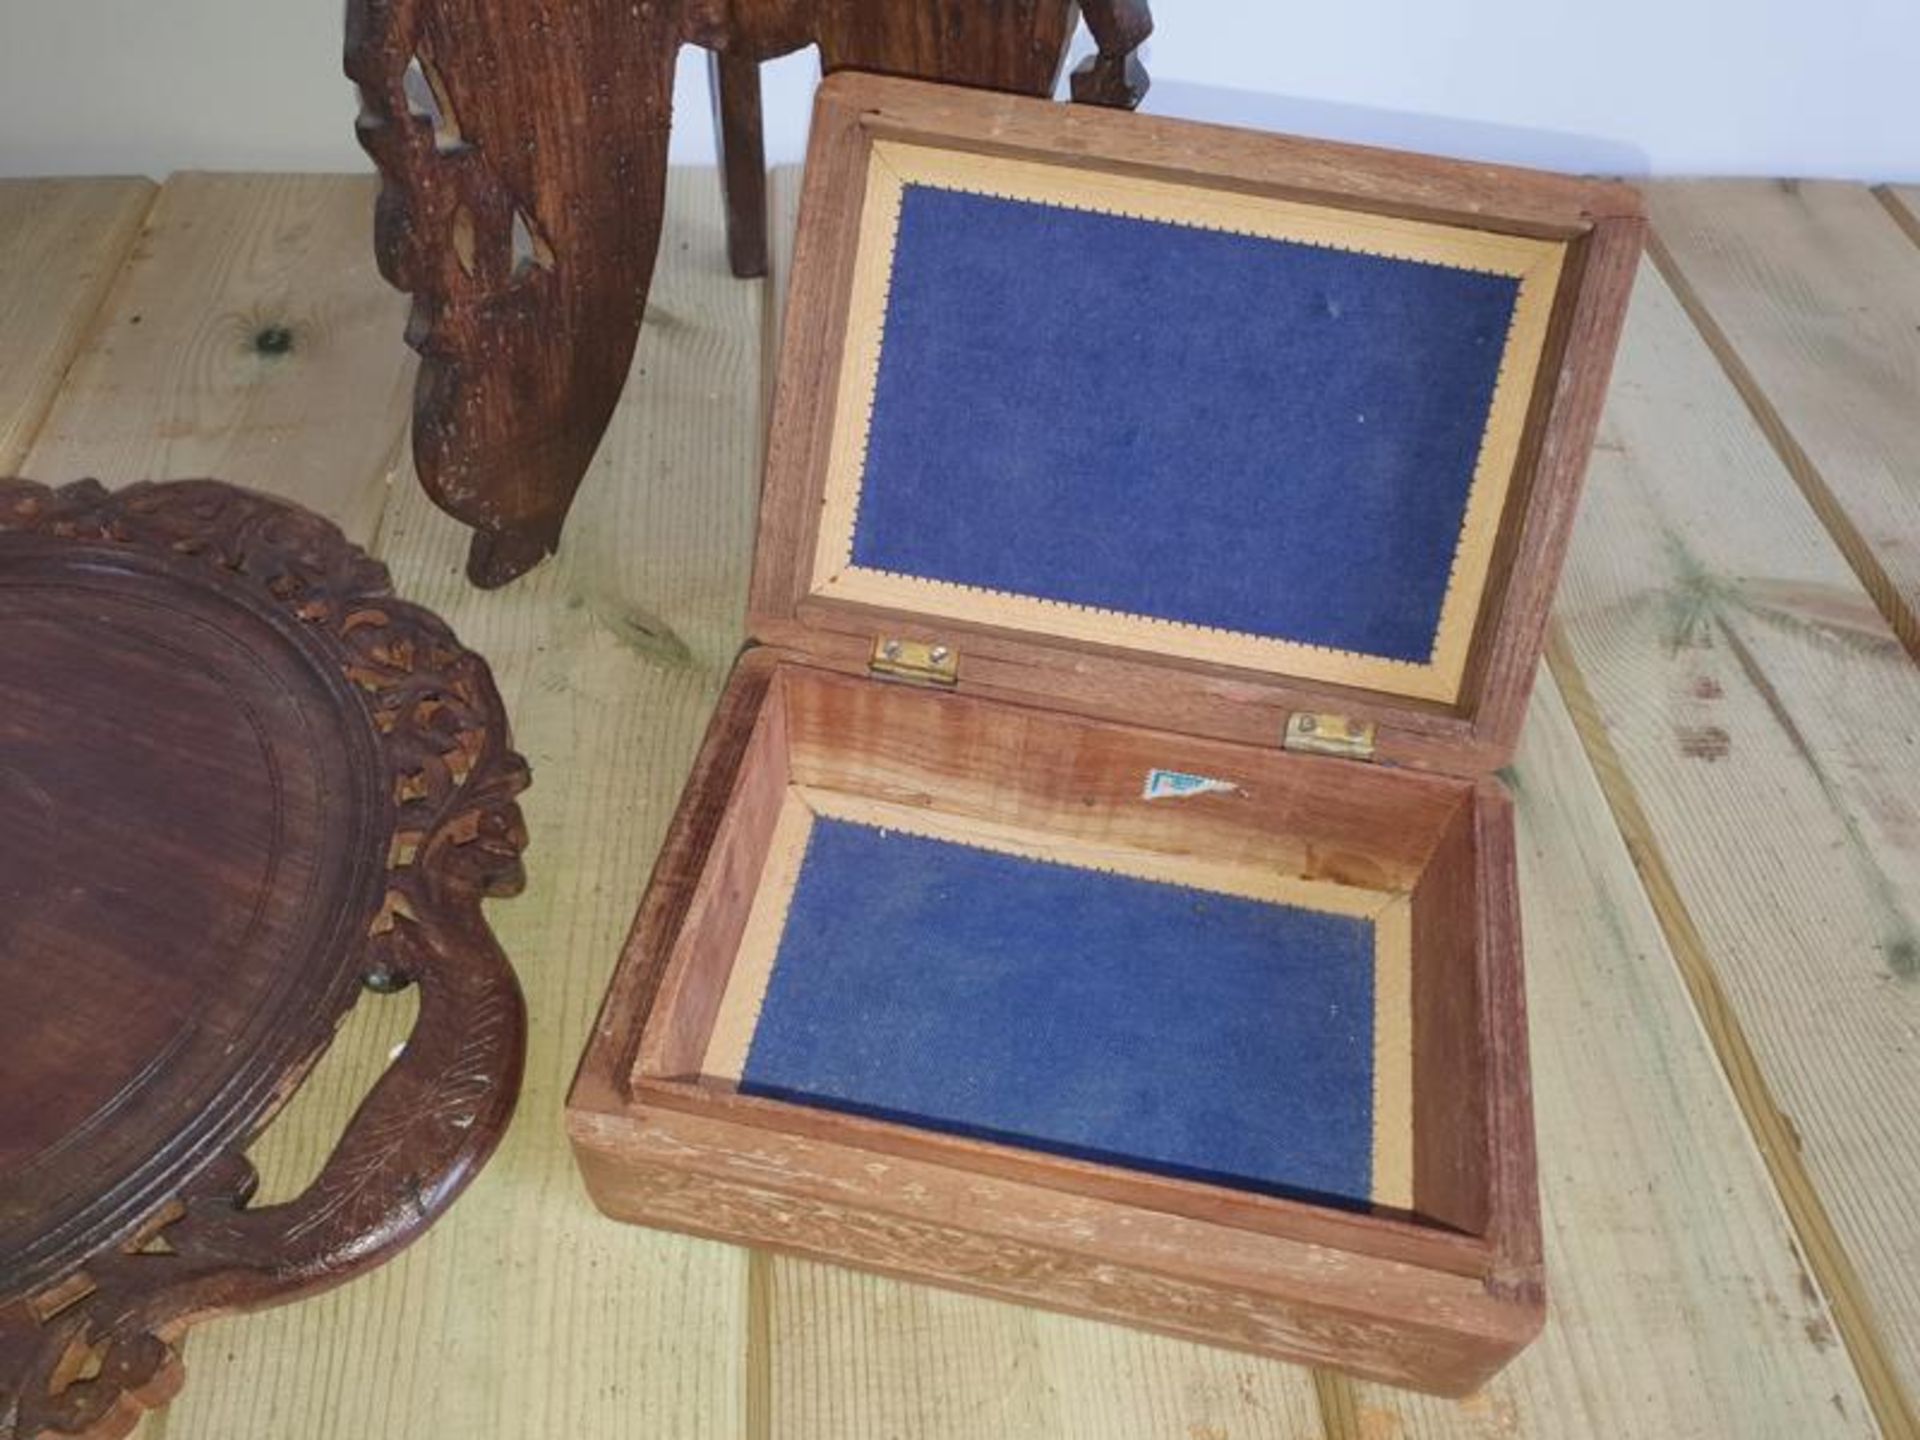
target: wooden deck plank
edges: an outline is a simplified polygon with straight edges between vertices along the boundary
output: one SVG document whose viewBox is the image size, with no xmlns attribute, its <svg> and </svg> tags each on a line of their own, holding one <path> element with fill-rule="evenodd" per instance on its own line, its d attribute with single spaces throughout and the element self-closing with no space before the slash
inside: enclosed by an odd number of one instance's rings
<svg viewBox="0 0 1920 1440">
<path fill-rule="evenodd" d="M 182 174 L 168 181 L 97 316 L 22 470 L 52 484 L 91 474 L 115 486 L 135 480 L 211 475 L 252 487 L 298 495 L 363 542 L 374 533 L 386 496 L 387 462 L 405 425 L 413 360 L 400 342 L 408 302 L 378 279 L 369 240 L 375 181 L 322 176 Z"/>
<path fill-rule="evenodd" d="M 761 289 L 726 274 L 718 195 L 711 175 L 673 175 L 667 234 L 631 391 L 585 484 L 562 555 L 504 591 L 474 591 L 461 573 L 467 533 L 432 506 L 401 462 L 375 545 L 402 594 L 433 607 L 490 660 L 535 782 L 522 801 L 530 836 L 527 892 L 488 911 L 528 995 L 531 1048 L 519 1113 L 501 1150 L 470 1191 L 415 1248 L 369 1276 L 310 1302 L 205 1326 L 187 1345 L 188 1382 L 174 1405 L 147 1423 L 146 1438 L 271 1435 L 280 1440 L 411 1435 L 621 1437 L 639 1433 L 735 1440 L 744 1425 L 745 1252 L 606 1221 L 586 1200 L 559 1120 L 564 1093 L 737 638 L 757 489 Z M 311 1172 L 410 1017 L 371 999 L 255 1153 L 271 1188 L 285 1194 Z M 312 411 L 282 442 L 303 458 L 255 478 L 309 504 L 372 457 L 330 404 Z M 309 248 L 280 301 L 293 314 L 387 303 L 380 295 L 353 295 L 340 279 L 371 236 L 343 226 L 325 250 Z M 387 367 L 398 331 L 356 328 L 357 356 L 336 356 L 346 371 Z M 708 663 L 660 663 L 646 632 L 664 615 Z M 263 231 L 280 205 L 270 185 L 223 209 L 232 224 Z M 325 212 L 365 194 L 360 181 L 311 182 L 310 209 Z M 232 312 L 243 302 L 203 284 L 196 312 Z M 136 392 L 114 400 L 151 416 L 167 407 Z M 90 429 L 84 409 L 72 405 L 72 427 Z M 362 398 L 369 414 L 384 414 L 382 397 Z M 152 383 L 174 383 L 163 364 Z"/>
<path fill-rule="evenodd" d="M 1543 676 L 1511 777 L 1516 803 L 1550 1315 L 1545 1334 L 1482 1392 L 1459 1403 L 1377 1387 L 1354 1387 L 1355 1431 L 1371 1440 L 1393 1437 L 1646 1437 L 1651 1440 L 1872 1435 L 1869 1408 L 1820 1294 L 1807 1279 L 1786 1217 L 1710 1048 L 1703 1044 L 1688 998 L 1558 690 Z"/>
<path fill-rule="evenodd" d="M 1903 644 L 1920 659 L 1920 402 L 1920 254 L 1873 193 L 1864 186 L 1831 182 L 1713 181 L 1655 184 L 1648 191 L 1656 232 L 1656 254 L 1807 497 Z"/>
<path fill-rule="evenodd" d="M 1920 677 L 1663 280 L 1644 269 L 1559 603 L 1556 671 L 1566 692 L 1591 697 L 1582 719 L 1608 796 L 1714 1043 L 1872 1403 L 1889 1433 L 1912 1434 L 1914 1386 L 1920 1385 L 1920 1238 L 1910 1220 L 1920 1152 L 1920 1047 L 1920 692 Z"/>
<path fill-rule="evenodd" d="M 0 475 L 12 475 L 27 452 L 92 318 L 136 238 L 157 188 L 143 178 L 0 180 L 0 366 Z"/>
</svg>

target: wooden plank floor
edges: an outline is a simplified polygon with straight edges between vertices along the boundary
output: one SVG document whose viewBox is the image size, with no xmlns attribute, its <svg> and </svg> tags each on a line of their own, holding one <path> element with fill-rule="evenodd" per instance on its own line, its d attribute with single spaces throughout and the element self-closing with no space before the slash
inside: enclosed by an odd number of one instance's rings
<svg viewBox="0 0 1920 1440">
<path fill-rule="evenodd" d="M 585 487 L 563 555 L 514 587 L 484 595 L 461 580 L 464 533 L 420 496 L 406 461 L 405 302 L 382 287 L 369 259 L 371 188 L 364 179 L 267 176 L 0 183 L 0 467 L 48 480 L 212 474 L 288 495 L 336 517 L 491 660 L 533 770 L 529 892 L 490 911 L 527 989 L 533 1025 L 527 1090 L 511 1137 L 480 1182 L 421 1244 L 373 1276 L 299 1307 L 209 1325 L 187 1345 L 188 1387 L 143 1433 L 185 1440 L 528 1436 L 849 1437 L 1332 1437 L 1913 1436 L 1920 1375 L 1920 667 L 1920 196 L 1913 189 L 1688 182 L 1652 187 L 1660 244 L 1642 275 L 1536 702 L 1511 783 L 1517 795 L 1551 1316 L 1543 1339 L 1481 1393 L 1460 1403 L 604 1221 L 576 1183 L 558 1119 L 566 1082 L 706 716 L 738 642 L 778 285 L 727 277 L 712 174 L 673 178 L 668 230 L 633 383 Z M 258 1155 L 269 1195 L 297 1191 L 413 1016 L 405 996 L 364 1003 Z M 773 186 L 780 223 L 791 225 L 792 175 Z"/>
</svg>

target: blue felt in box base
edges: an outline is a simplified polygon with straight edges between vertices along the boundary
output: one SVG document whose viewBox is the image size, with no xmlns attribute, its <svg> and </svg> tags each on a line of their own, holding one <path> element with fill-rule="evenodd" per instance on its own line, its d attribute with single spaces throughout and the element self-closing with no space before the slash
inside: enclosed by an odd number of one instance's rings
<svg viewBox="0 0 1920 1440">
<path fill-rule="evenodd" d="M 812 830 L 742 1080 L 742 1090 L 1171 1175 L 1358 1207 L 1371 1193 L 1374 941 L 1371 921 L 1028 859 L 821 817 Z"/>
</svg>

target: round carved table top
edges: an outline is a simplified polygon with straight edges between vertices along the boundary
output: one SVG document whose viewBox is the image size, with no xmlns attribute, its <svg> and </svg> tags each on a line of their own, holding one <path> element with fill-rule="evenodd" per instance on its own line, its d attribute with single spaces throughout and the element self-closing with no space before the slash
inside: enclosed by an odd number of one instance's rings
<svg viewBox="0 0 1920 1440">
<path fill-rule="evenodd" d="M 309 1292 L 384 1259 L 450 1202 L 496 1144 L 516 1097 L 525 1036 L 519 991 L 480 914 L 480 898 L 518 889 L 523 832 L 513 797 L 527 781 L 486 667 L 429 614 L 392 598 L 384 571 L 315 515 L 210 481 L 140 486 L 111 495 L 89 481 L 58 491 L 0 481 L 0 1110 L 0 1435 L 117 1433 L 179 1382 L 172 1344 L 186 1320 Z M 286 1204 L 249 1208 L 253 1177 L 240 1151 L 298 1084 L 362 989 L 420 986 L 420 1017 L 403 1055 L 374 1088 L 311 1189 Z"/>
</svg>

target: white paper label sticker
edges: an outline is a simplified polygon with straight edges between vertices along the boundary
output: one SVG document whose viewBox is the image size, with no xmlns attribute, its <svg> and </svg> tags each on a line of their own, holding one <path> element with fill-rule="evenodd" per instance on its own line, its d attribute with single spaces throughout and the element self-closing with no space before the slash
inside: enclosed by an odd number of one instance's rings
<svg viewBox="0 0 1920 1440">
<path fill-rule="evenodd" d="M 1146 800 L 1183 797 L 1211 793 L 1238 793 L 1239 787 L 1231 782 L 1188 773 L 1156 768 L 1148 772 L 1141 797 Z"/>
</svg>

